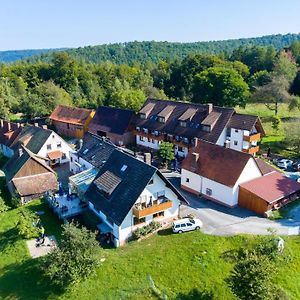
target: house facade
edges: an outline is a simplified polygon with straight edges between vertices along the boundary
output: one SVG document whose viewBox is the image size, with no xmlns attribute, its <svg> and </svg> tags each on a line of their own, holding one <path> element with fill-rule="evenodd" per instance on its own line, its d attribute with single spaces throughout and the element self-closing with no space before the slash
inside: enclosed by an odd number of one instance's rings
<svg viewBox="0 0 300 300">
<path fill-rule="evenodd" d="M 53 131 L 48 129 L 30 125 L 26 125 L 21 131 L 17 137 L 12 144 L 12 148 L 15 152 L 22 145 L 38 156 L 48 159 L 50 165 L 62 164 L 69 162 L 70 158 L 70 152 L 72 149 L 66 141 Z"/>
<path fill-rule="evenodd" d="M 90 122 L 94 116 L 95 111 L 88 109 L 72 107 L 60 105 L 55 108 L 55 109 L 52 113 L 49 118 L 55 127 L 58 134 L 65 136 L 77 138 L 83 138 L 84 134 L 88 131 L 88 127 Z"/>
<path fill-rule="evenodd" d="M 202 141 L 199 141 L 197 147 L 186 157 L 182 163 L 181 178 L 181 187 L 186 190 L 197 195 L 202 195 L 206 198 L 232 208 L 238 204 L 239 186 L 242 183 L 261 177 L 262 173 L 254 157 L 247 153 L 240 152 Z"/>
<path fill-rule="evenodd" d="M 132 121 L 135 116 L 135 112 L 132 110 L 101 106 L 96 111 L 96 113 L 89 125 L 89 131 L 94 134 L 108 139 L 113 143 L 118 146 L 127 146 L 135 142 L 135 138 L 132 132 Z"/>
<path fill-rule="evenodd" d="M 138 114 L 135 123 L 134 133 L 136 137 L 136 145 L 154 150 L 159 150 L 161 141 L 173 143 L 175 154 L 180 157 L 186 157 L 189 152 L 195 145 L 197 139 L 206 141 L 229 148 L 251 154 L 255 154 L 259 149 L 257 143 L 264 132 L 259 118 L 255 116 L 237 114 L 234 109 L 230 108 L 215 107 L 211 104 L 196 104 L 153 99 L 148 99 Z"/>
<path fill-rule="evenodd" d="M 146 164 L 127 154 L 118 150 L 114 150 L 107 161 L 100 170 L 95 179 L 88 189 L 84 196 L 85 200 L 89 202 L 90 209 L 98 216 L 102 223 L 102 229 L 104 224 L 112 237 L 116 246 L 123 245 L 133 234 L 135 230 L 148 224 L 152 221 L 162 222 L 168 220 L 177 218 L 179 215 L 179 210 L 181 201 L 186 201 L 183 197 L 167 179 L 155 168 Z"/>
<path fill-rule="evenodd" d="M 7 187 L 12 196 L 18 196 L 22 205 L 32 200 L 41 197 L 45 192 L 52 191 L 56 191 L 58 188 L 58 184 L 55 173 L 48 165 L 46 159 L 36 155 L 22 145 L 11 159 L 7 163 L 4 167 L 4 172 L 5 174 Z"/>
</svg>

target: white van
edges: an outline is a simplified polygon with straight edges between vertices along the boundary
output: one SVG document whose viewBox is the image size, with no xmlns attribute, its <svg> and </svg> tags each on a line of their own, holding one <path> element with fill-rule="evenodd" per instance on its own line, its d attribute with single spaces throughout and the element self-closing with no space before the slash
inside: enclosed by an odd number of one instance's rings
<svg viewBox="0 0 300 300">
<path fill-rule="evenodd" d="M 203 225 L 201 220 L 194 218 L 195 219 L 189 218 L 184 218 L 173 222 L 173 224 L 172 229 L 174 233 L 180 233 L 193 230 L 199 230 Z"/>
</svg>

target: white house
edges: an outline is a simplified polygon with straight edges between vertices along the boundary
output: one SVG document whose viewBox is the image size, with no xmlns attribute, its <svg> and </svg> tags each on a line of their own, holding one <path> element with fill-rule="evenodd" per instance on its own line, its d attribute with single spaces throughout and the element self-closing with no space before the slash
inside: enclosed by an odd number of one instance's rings
<svg viewBox="0 0 300 300">
<path fill-rule="evenodd" d="M 197 147 L 186 157 L 182 163 L 181 180 L 181 187 L 190 192 L 198 195 L 202 195 L 207 198 L 227 206 L 232 207 L 238 205 L 239 184 L 264 176 L 255 158 L 250 154 L 223 147 L 199 140 Z"/>
<path fill-rule="evenodd" d="M 180 205 L 181 201 L 186 201 L 183 197 L 169 181 L 155 168 L 142 162 L 131 156 L 119 150 L 114 150 L 107 161 L 102 167 L 93 182 L 88 189 L 84 196 L 85 200 L 89 202 L 89 206 L 102 222 L 99 229 L 103 232 L 110 232 L 116 246 L 123 245 L 132 235 L 137 228 L 147 225 L 152 221 L 160 222 L 177 218 L 179 214 Z"/>
<path fill-rule="evenodd" d="M 70 152 L 70 171 L 74 174 L 81 172 L 88 169 L 94 168 L 98 169 L 106 162 L 112 152 L 116 147 L 116 146 L 106 139 L 102 137 L 89 133 L 85 133 L 84 139 L 80 141 L 78 151 L 74 150 Z"/>
<path fill-rule="evenodd" d="M 68 143 L 56 133 L 54 131 L 44 128 L 36 126 L 30 125 L 26 125 L 21 131 L 11 146 L 14 151 L 15 151 L 22 145 L 38 156 L 49 159 L 51 165 L 59 164 L 69 162 L 70 158 L 70 152 L 72 149 Z"/>
<path fill-rule="evenodd" d="M 134 132 L 136 139 L 136 145 L 157 151 L 162 141 L 167 141 L 173 143 L 175 154 L 180 157 L 186 157 L 188 153 L 195 145 L 197 139 L 209 142 L 239 151 L 254 154 L 259 150 L 257 144 L 264 132 L 259 118 L 256 116 L 237 114 L 233 108 L 216 107 L 211 104 L 195 104 L 183 102 L 152 99 L 148 99 L 142 108 L 139 112 L 135 121 L 135 128 Z"/>
</svg>

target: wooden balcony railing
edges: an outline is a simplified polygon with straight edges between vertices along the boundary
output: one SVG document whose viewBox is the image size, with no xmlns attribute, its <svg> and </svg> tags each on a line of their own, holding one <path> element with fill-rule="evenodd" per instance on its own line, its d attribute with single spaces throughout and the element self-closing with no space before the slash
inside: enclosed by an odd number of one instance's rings
<svg viewBox="0 0 300 300">
<path fill-rule="evenodd" d="M 150 133 L 146 133 L 142 131 L 140 131 L 134 130 L 133 133 L 135 135 L 137 135 L 148 138 L 153 139 L 160 141 L 161 141 L 165 140 L 165 136 L 164 134 L 156 135 Z"/>
<path fill-rule="evenodd" d="M 244 141 L 251 142 L 260 140 L 261 136 L 261 134 L 259 133 L 255 133 L 257 134 L 253 134 L 249 136 L 245 136 L 243 137 Z"/>
<path fill-rule="evenodd" d="M 253 146 L 255 147 L 251 147 L 248 149 L 243 149 L 243 152 L 247 153 L 252 155 L 258 152 L 259 150 L 259 146 Z"/>
<path fill-rule="evenodd" d="M 142 218 L 146 216 L 160 212 L 170 208 L 174 205 L 173 204 L 171 200 L 170 200 L 165 201 L 165 202 L 148 207 L 144 208 L 140 208 L 134 207 L 133 210 L 133 214 L 138 218 Z"/>
</svg>

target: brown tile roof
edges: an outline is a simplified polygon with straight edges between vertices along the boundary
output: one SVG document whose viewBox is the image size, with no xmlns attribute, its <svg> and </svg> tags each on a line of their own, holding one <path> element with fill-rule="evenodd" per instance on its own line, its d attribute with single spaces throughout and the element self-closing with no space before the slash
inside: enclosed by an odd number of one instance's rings
<svg viewBox="0 0 300 300">
<path fill-rule="evenodd" d="M 97 134 L 97 131 L 101 131 L 114 134 L 123 135 L 129 128 L 131 124 L 132 119 L 135 114 L 133 110 L 130 110 L 110 107 L 100 106 L 97 110 L 95 115 L 89 125 L 89 129 L 92 133 Z"/>
<path fill-rule="evenodd" d="M 196 137 L 213 143 L 216 143 L 218 139 L 234 112 L 234 109 L 230 108 L 217 107 L 213 107 L 213 113 L 219 113 L 220 115 L 212 131 L 208 132 L 201 130 L 201 123 L 208 115 L 208 105 L 195 104 L 184 102 L 179 102 L 164 100 L 152 99 L 150 98 L 145 101 L 144 107 L 139 112 L 142 113 L 148 112 L 147 119 L 137 118 L 134 124 L 138 127 L 144 127 L 150 130 L 157 130 L 161 132 L 190 138 Z M 161 123 L 157 120 L 159 113 L 169 106 L 175 106 L 165 123 Z M 185 127 L 179 126 L 179 119 L 188 118 L 190 114 L 190 120 L 187 121 L 187 126 Z"/>
<path fill-rule="evenodd" d="M 58 183 L 55 174 L 51 172 L 46 172 L 48 173 L 44 173 L 30 176 L 15 178 L 12 181 L 17 191 L 20 196 L 24 196 L 44 193 L 47 191 L 52 191 L 57 190 L 58 186 Z"/>
<path fill-rule="evenodd" d="M 281 173 L 277 171 L 273 172 L 261 177 L 242 184 L 239 186 L 256 195 L 262 199 L 269 203 L 282 199 L 300 190 L 300 183 L 296 182 L 285 176 Z"/>
<path fill-rule="evenodd" d="M 182 164 L 182 168 L 227 186 L 233 187 L 241 174 L 247 163 L 249 159 L 253 159 L 251 155 L 241 152 L 203 141 L 199 141 L 197 146 L 194 151 L 189 153 L 187 157 L 183 160 Z M 197 162 L 195 162 L 193 153 L 198 153 L 199 155 Z"/>
<path fill-rule="evenodd" d="M 167 120 L 173 111 L 175 107 L 174 105 L 169 105 L 165 107 L 164 107 L 161 112 L 158 113 L 157 116 L 162 117 L 163 117 Z"/>
<path fill-rule="evenodd" d="M 0 120 L 0 144 L 6 145 L 6 146 L 10 147 L 10 146 L 14 141 L 22 130 L 22 126 L 20 123 L 16 123 L 3 120 Z"/>
<path fill-rule="evenodd" d="M 56 151 L 48 152 L 47 156 L 48 156 L 50 160 L 53 160 L 61 158 L 63 154 L 61 151 L 57 150 Z"/>
<path fill-rule="evenodd" d="M 213 127 L 214 126 L 221 115 L 221 113 L 217 112 L 211 112 L 201 123 L 201 124 L 211 126 L 212 129 Z"/>
<path fill-rule="evenodd" d="M 189 108 L 177 119 L 180 121 L 185 121 L 189 120 L 194 116 L 197 111 L 198 110 L 193 108 Z"/>
<path fill-rule="evenodd" d="M 50 116 L 49 119 L 56 121 L 78 125 L 84 125 L 86 121 L 92 112 L 93 111 L 89 109 L 72 107 L 60 105 L 55 108 L 55 109 Z"/>
<path fill-rule="evenodd" d="M 263 160 L 259 158 L 255 158 L 257 164 L 262 174 L 265 175 L 274 171 L 276 171 L 276 169 L 269 164 L 264 161 Z"/>
</svg>

